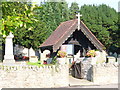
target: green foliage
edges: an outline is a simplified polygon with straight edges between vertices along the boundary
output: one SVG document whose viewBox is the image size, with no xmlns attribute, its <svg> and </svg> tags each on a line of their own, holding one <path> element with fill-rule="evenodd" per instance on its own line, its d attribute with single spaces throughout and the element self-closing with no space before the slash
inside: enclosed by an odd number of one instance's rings
<svg viewBox="0 0 120 90">
<path fill-rule="evenodd" d="M 24 2 L 20 3 L 22 2 L 3 2 L 2 5 L 3 14 L 2 23 L 2 32 L 1 30 L 2 35 L 6 35 L 6 36 L 10 33 L 8 32 L 13 32 L 14 36 L 15 36 L 14 39 L 14 44 L 18 44 L 24 46 L 28 48 L 32 47 L 33 49 L 37 49 L 40 44 L 44 42 L 43 41 L 46 39 L 48 32 L 46 26 L 46 24 L 38 19 L 38 17 L 39 17 L 35 11 L 36 11 L 36 9 L 42 8 L 40 7 L 39 7 L 33 4 L 31 4 Z"/>
<path fill-rule="evenodd" d="M 39 22 L 35 24 L 33 22 L 34 27 L 32 28 L 31 29 L 26 27 L 26 30 L 25 28 L 21 28 L 17 29 L 16 30 L 14 34 L 15 35 L 14 39 L 14 43 L 25 46 L 25 47 L 29 48 L 33 47 L 31 48 L 35 49 L 39 48 L 37 47 L 40 46 L 41 42 L 42 44 L 43 42 L 46 38 L 45 34 L 46 36 L 47 34 L 47 28 L 44 27 L 45 23 L 39 21 Z"/>
<path fill-rule="evenodd" d="M 16 28 L 22 27 L 26 28 L 26 24 L 33 24 L 31 23 L 36 22 L 36 21 L 34 17 L 33 12 L 32 12 L 35 7 L 35 5 L 28 6 L 28 5 L 27 3 L 15 2 L 2 2 L 2 10 L 3 14 L 2 23 L 2 28 L 0 32 L 1 34 L 2 32 L 2 35 L 6 36 L 10 33 L 8 32 L 12 32 L 14 33 Z"/>
<path fill-rule="evenodd" d="M 79 11 L 79 7 L 77 3 L 75 2 L 74 1 L 71 5 L 70 9 L 69 7 L 69 11 L 70 17 L 69 15 L 70 19 L 76 18 L 76 15 Z"/>
<path fill-rule="evenodd" d="M 40 67 L 46 66 L 50 66 L 54 65 L 54 63 L 50 64 L 41 64 L 41 61 L 39 61 L 34 63 L 32 62 L 27 62 L 27 65 L 32 65 Z"/>
<path fill-rule="evenodd" d="M 41 61 L 39 61 L 35 63 L 31 62 L 27 62 L 27 65 L 32 65 L 39 66 L 43 66 L 41 63 Z"/>
<path fill-rule="evenodd" d="M 38 10 L 40 11 L 36 12 L 39 14 L 40 21 L 41 20 L 46 23 L 46 27 L 48 28 L 49 32 L 47 33 L 51 34 L 51 32 L 55 30 L 61 22 L 68 20 L 69 20 L 69 15 L 68 6 L 66 2 L 46 2 L 42 4 L 41 5 L 42 8 Z"/>
<path fill-rule="evenodd" d="M 0 28 L 0 34 L 4 35 L 8 35 L 10 33 L 8 32 L 13 32 L 15 37 L 14 38 L 14 44 L 19 44 L 24 46 L 28 48 L 32 47 L 35 49 L 37 49 L 39 45 L 43 43 L 49 36 L 58 26 L 61 22 L 72 19 L 76 18 L 76 14 L 77 12 L 81 12 L 82 16 L 81 18 L 83 21 L 88 27 L 95 35 L 106 47 L 106 48 L 110 50 L 115 51 L 119 48 L 120 48 L 120 31 L 118 27 L 120 26 L 119 24 L 120 20 L 118 20 L 118 16 L 120 16 L 120 12 L 119 15 L 114 9 L 109 7 L 109 6 L 103 4 L 98 6 L 92 5 L 83 5 L 80 11 L 78 4 L 75 2 L 72 3 L 70 7 L 71 8 L 68 8 L 68 4 L 63 0 L 65 2 L 44 2 L 39 6 L 30 3 L 24 2 L 20 1 L 22 2 L 2 2 L 2 13 L 3 15 L 1 21 L 0 19 L 0 23 L 2 23 L 2 25 Z"/>
<path fill-rule="evenodd" d="M 32 47 L 33 49 L 37 49 L 46 39 L 52 32 L 54 30 L 55 30 L 60 23 L 61 22 L 68 20 L 69 18 L 68 13 L 69 15 L 67 3 L 65 2 L 47 2 L 43 4 L 41 4 L 41 6 L 34 5 L 26 2 L 3 2 L 2 5 L 3 16 L 2 21 L 2 32 L 1 30 L 2 35 L 6 35 L 6 36 L 10 33 L 8 32 L 13 32 L 15 37 L 14 38 L 14 44 L 18 44 L 24 46 L 28 48 Z"/>
<path fill-rule="evenodd" d="M 53 57 L 51 64 L 55 65 L 57 62 L 57 56 Z"/>
<path fill-rule="evenodd" d="M 117 23 L 118 19 L 118 15 L 116 11 L 112 8 L 111 8 L 108 6 L 104 4 L 98 6 L 92 5 L 86 5 L 82 6 L 80 11 L 83 16 L 82 15 L 82 19 L 84 22 L 88 27 L 95 35 L 105 46 L 108 49 L 112 46 L 118 47 L 120 45 L 117 42 L 119 41 L 118 38 L 119 40 L 118 35 L 119 37 L 118 30 L 119 32 Z"/>
</svg>

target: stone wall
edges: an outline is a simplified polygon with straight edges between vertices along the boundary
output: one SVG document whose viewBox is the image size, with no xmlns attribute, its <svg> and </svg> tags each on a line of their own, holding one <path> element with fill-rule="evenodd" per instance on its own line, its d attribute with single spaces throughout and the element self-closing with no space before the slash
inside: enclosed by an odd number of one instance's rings
<svg viewBox="0 0 120 90">
<path fill-rule="evenodd" d="M 57 87 L 61 87 L 68 86 L 69 84 L 69 76 L 68 65 L 66 64 L 67 65 L 51 66 L 38 67 L 28 66 L 6 66 L 8 67 L 4 66 L 0 66 L 0 87 L 5 88 L 46 88 Z"/>
<path fill-rule="evenodd" d="M 100 64 L 98 65 L 94 65 L 93 68 L 93 82 L 96 84 L 113 84 L 116 83 L 114 84 L 118 83 L 118 65 L 116 64 Z"/>
</svg>

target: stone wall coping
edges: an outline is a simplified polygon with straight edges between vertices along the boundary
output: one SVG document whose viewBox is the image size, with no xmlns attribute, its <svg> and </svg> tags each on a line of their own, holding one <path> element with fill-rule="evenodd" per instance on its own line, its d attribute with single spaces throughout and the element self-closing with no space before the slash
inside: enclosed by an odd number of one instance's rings
<svg viewBox="0 0 120 90">
<path fill-rule="evenodd" d="M 92 66 L 97 67 L 119 67 L 120 65 L 120 63 L 119 65 L 116 61 L 116 63 L 100 63 Z"/>
<path fill-rule="evenodd" d="M 10 66 L 0 65 L 0 70 L 6 70 L 4 71 L 9 70 L 13 70 L 11 71 L 15 70 L 13 71 L 20 70 L 36 70 L 37 71 L 45 69 L 49 70 L 50 68 L 50 70 L 53 69 L 55 70 L 57 68 L 62 68 L 60 67 L 65 68 L 66 68 L 67 65 L 55 65 L 47 66 L 45 65 L 41 66 L 27 65 L 22 66 L 18 65 L 20 66 L 16 65 Z"/>
</svg>

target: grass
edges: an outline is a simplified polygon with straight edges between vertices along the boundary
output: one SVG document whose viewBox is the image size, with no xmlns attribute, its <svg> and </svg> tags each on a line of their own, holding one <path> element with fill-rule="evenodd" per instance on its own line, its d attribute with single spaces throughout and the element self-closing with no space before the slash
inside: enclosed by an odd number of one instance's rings
<svg viewBox="0 0 120 90">
<path fill-rule="evenodd" d="M 55 64 L 41 64 L 41 61 L 39 61 L 35 63 L 31 62 L 27 62 L 27 65 L 31 65 L 40 66 L 51 66 Z"/>
<path fill-rule="evenodd" d="M 32 62 L 27 62 L 27 65 L 32 65 L 39 66 L 43 66 L 40 61 L 34 63 Z"/>
</svg>

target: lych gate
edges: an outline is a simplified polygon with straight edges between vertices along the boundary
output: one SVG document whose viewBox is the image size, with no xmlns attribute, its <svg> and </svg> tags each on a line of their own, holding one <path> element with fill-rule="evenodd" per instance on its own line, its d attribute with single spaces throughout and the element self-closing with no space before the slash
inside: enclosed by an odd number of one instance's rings
<svg viewBox="0 0 120 90">
<path fill-rule="evenodd" d="M 58 50 L 60 50 L 62 48 L 68 52 L 68 54 L 70 53 L 74 55 L 76 55 L 76 54 L 80 56 L 81 57 L 85 56 L 87 51 L 92 49 L 96 49 L 100 51 L 103 51 L 104 47 L 104 46 L 93 34 L 81 20 L 80 23 L 80 28 L 78 31 L 78 19 L 72 19 L 74 20 L 65 21 L 67 22 L 62 22 L 57 28 L 50 36 L 40 47 L 41 51 L 43 52 L 45 50 L 50 50 L 51 54 L 51 56 L 54 56 Z"/>
</svg>

